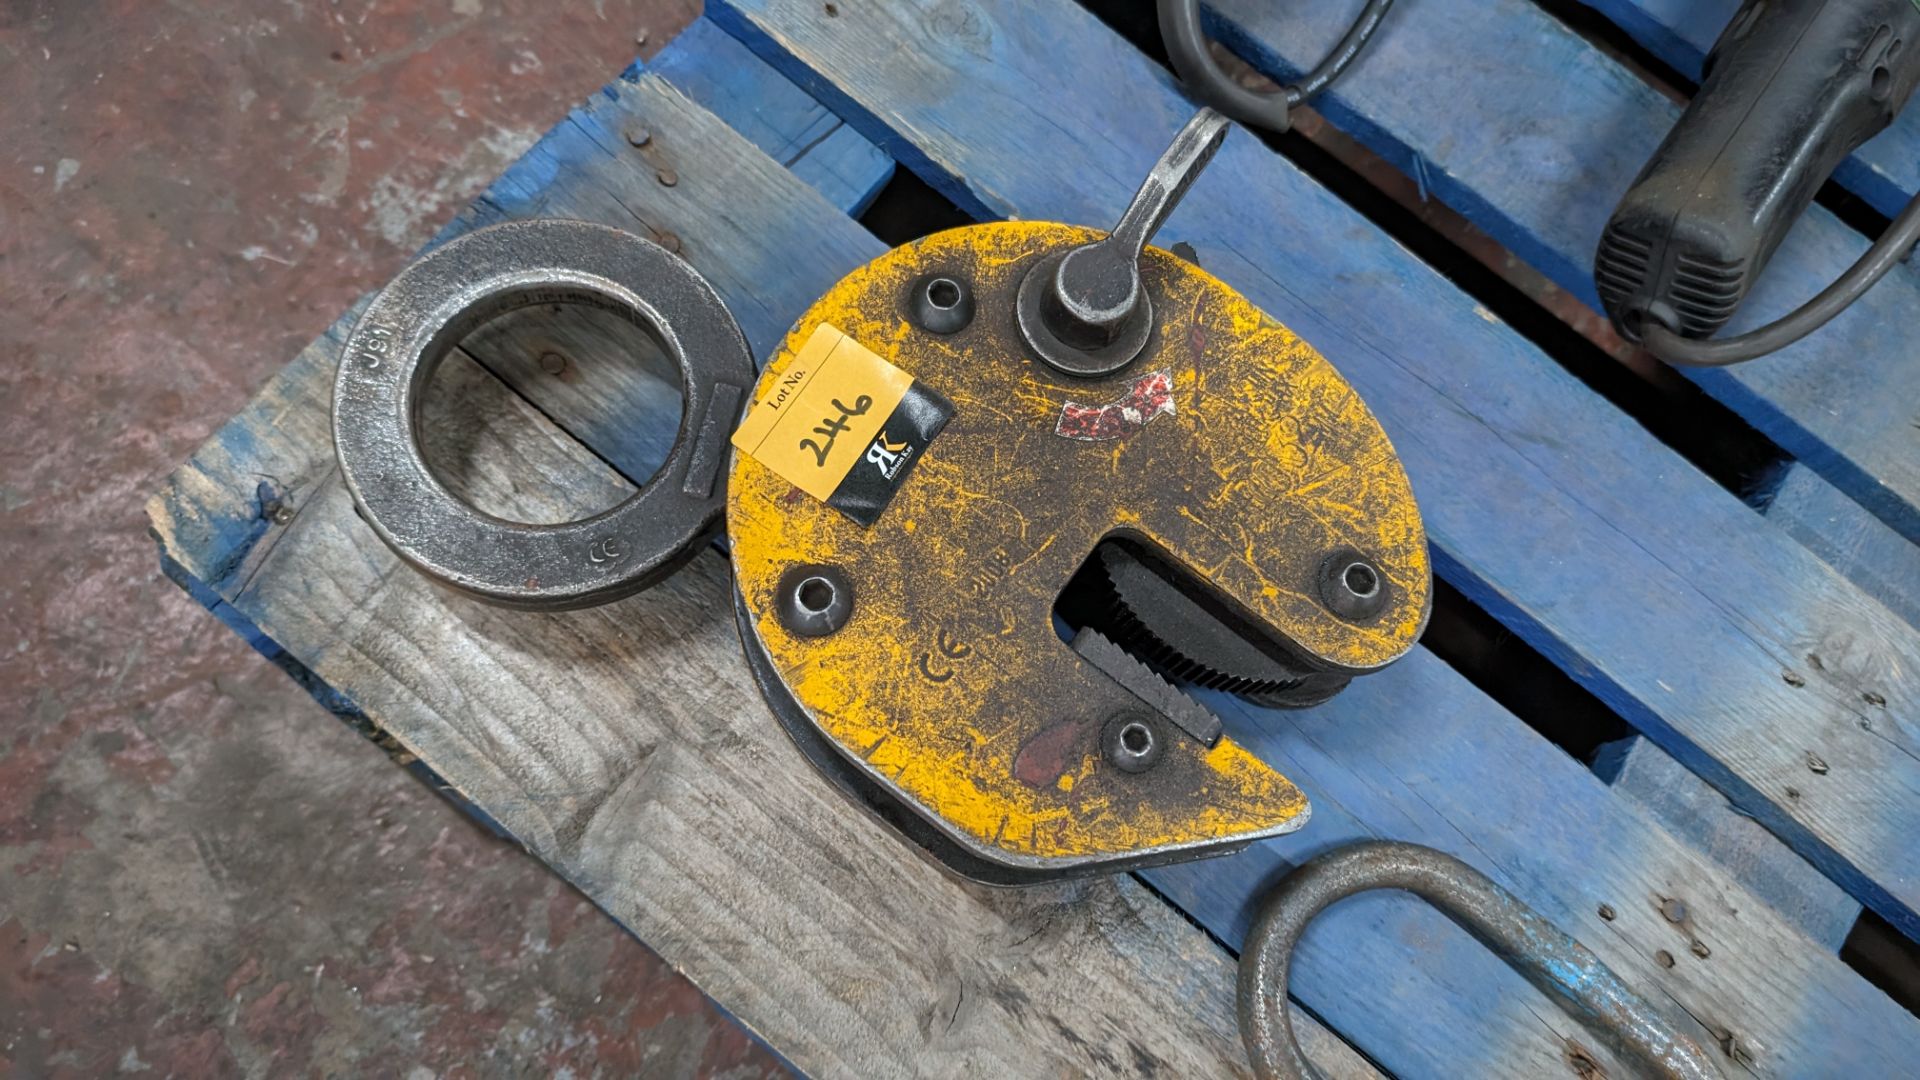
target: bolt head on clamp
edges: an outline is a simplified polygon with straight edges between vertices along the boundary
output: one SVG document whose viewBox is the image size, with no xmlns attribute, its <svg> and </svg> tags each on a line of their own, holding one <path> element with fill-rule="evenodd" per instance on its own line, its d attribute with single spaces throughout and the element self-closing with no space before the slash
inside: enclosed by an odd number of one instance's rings
<svg viewBox="0 0 1920 1080">
<path fill-rule="evenodd" d="M 1142 283 L 1138 264 L 1145 247 L 1216 152 L 1230 127 L 1226 117 L 1211 109 L 1202 109 L 1185 125 L 1150 172 L 1113 231 L 1101 240 L 1044 256 L 1025 274 L 1018 291 L 1015 316 L 1024 342 L 1038 358 L 1063 374 L 1086 378 L 1106 376 L 1126 368 L 1146 346 L 1153 327 L 1153 306 Z"/>
</svg>

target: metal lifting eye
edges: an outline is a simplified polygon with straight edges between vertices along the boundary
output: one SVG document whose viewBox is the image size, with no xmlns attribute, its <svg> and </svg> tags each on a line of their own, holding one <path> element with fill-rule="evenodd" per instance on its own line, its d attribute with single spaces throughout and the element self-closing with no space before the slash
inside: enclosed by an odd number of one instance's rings
<svg viewBox="0 0 1920 1080">
<path fill-rule="evenodd" d="M 1291 953 L 1308 925 L 1323 909 L 1348 896 L 1377 889 L 1403 889 L 1419 896 L 1478 939 L 1537 988 L 1562 1003 L 1570 1015 L 1622 1056 L 1645 1066 L 1651 1075 L 1706 1080 L 1723 1076 L 1710 1056 L 1625 984 L 1588 949 L 1482 873 L 1446 853 L 1406 842 L 1359 842 L 1313 858 L 1284 878 L 1264 899 L 1242 950 L 1237 995 L 1242 1035 L 1258 1077 L 1303 1080 L 1320 1076 L 1297 1045 L 1286 1004 Z"/>
</svg>

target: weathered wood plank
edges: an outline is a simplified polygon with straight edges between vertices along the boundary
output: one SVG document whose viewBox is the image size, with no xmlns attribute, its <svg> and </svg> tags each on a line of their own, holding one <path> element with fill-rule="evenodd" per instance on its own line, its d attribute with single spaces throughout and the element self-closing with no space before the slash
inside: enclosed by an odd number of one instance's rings
<svg viewBox="0 0 1920 1080">
<path fill-rule="evenodd" d="M 858 217 L 893 175 L 894 161 L 826 108 L 776 72 L 720 28 L 705 19 L 695 21 L 650 63 L 650 68 L 822 194 L 827 201 Z"/>
<path fill-rule="evenodd" d="M 1315 103 L 1331 120 L 1419 180 L 1425 188 L 1597 310 L 1591 259 L 1609 213 L 1680 113 L 1680 108 L 1527 0 L 1497 0 L 1465 6 L 1407 5 L 1344 81 Z M 1822 331 L 1772 357 L 1726 369 L 1682 369 L 1690 378 L 1903 535 L 1920 542 L 1920 367 L 1912 363 L 1911 312 L 1920 307 L 1920 276 L 1903 266 Z M 1857 258 L 1868 241 L 1817 205 L 1791 231 L 1730 328 L 1730 333 L 1780 315 L 1821 289 Z M 1263 70 L 1284 78 L 1318 59 L 1319 43 L 1337 32 L 1357 3 L 1273 5 L 1253 0 L 1217 0 L 1215 25 L 1225 42 Z"/>
<path fill-rule="evenodd" d="M 1767 517 L 1910 623 L 1920 627 L 1920 546 L 1908 541 L 1803 466 L 1794 465 L 1766 509 Z"/>
<path fill-rule="evenodd" d="M 357 519 L 333 468 L 327 418 L 338 329 L 304 353 L 170 482 L 149 508 L 165 554 L 333 688 L 715 996 L 791 1060 L 822 1076 L 997 1072 L 1235 1074 L 1245 1071 L 1231 1009 L 1232 961 L 1176 913 L 1125 878 L 1013 894 L 959 885 L 919 858 L 821 782 L 766 717 L 731 630 L 724 564 L 710 553 L 660 589 L 614 606 L 560 616 L 497 611 L 435 589 L 398 562 Z M 586 509 L 626 489 L 617 475 L 456 357 L 449 387 L 448 432 L 487 432 L 466 453 L 452 452 L 469 495 L 517 516 L 539 518 Z M 701 146 L 744 229 L 785 219 L 816 224 L 815 255 L 859 233 L 858 227 L 659 81 L 647 76 L 618 90 L 662 131 Z M 726 231 L 686 211 L 669 219 L 715 243 L 692 258 L 720 281 Z M 1316 1051 L 1341 1075 L 1369 1075 L 1365 1064 L 1308 1021 Z M 259 498 L 260 466 L 273 475 L 277 516 Z M 554 488 L 529 479 L 569 477 Z"/>
<path fill-rule="evenodd" d="M 1231 138 L 1161 236 L 1193 243 L 1203 263 L 1319 347 L 1358 388 L 1394 437 L 1415 483 L 1440 572 L 1860 899 L 1912 932 L 1920 889 L 1920 760 L 1911 726 L 1920 703 L 1920 635 L 1606 404 L 1304 175 L 1251 139 Z M 1164 74 L 1075 7 L 974 3 L 960 21 L 916 7 L 860 8 L 857 17 L 833 21 L 796 0 L 728 0 L 708 14 L 957 201 L 979 215 L 1094 220 L 1111 215 L 1190 109 Z M 1076 163 L 1071 173 L 1032 167 L 1037 157 Z M 1075 40 L 1067 54 L 1042 43 Z"/>
<path fill-rule="evenodd" d="M 1654 55 L 1690 79 L 1699 80 L 1704 58 L 1742 0 L 1581 0 L 1606 16 Z M 1916 191 L 1920 191 L 1920 114 L 1908 110 L 1885 131 L 1861 147 L 1836 170 L 1834 181 L 1861 196 L 1886 216 L 1895 216 Z"/>
<path fill-rule="evenodd" d="M 1824 947 L 1837 953 L 1861 912 L 1860 905 L 1748 817 L 1733 809 L 1722 795 L 1642 736 L 1632 736 L 1599 748 L 1592 770 L 1600 779 L 1631 798 L 1672 835 L 1702 853 Z"/>
</svg>

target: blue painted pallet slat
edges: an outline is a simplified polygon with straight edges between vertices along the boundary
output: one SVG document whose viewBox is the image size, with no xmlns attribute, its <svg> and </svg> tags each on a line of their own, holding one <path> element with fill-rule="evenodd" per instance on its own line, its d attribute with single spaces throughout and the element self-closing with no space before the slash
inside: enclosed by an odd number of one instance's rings
<svg viewBox="0 0 1920 1080">
<path fill-rule="evenodd" d="M 1399 446 L 1420 500 L 1441 573 L 1852 893 L 1910 932 L 1919 930 L 1920 757 L 1912 728 L 1920 702 L 1920 635 L 1600 399 L 1287 162 L 1245 136 L 1230 139 L 1159 238 L 1192 242 L 1202 262 L 1318 347 L 1357 387 Z M 713 17 L 962 206 L 984 215 L 1095 221 L 1111 216 L 1190 109 L 1165 74 L 1078 11 L 1054 4 L 973 3 L 966 19 L 930 19 L 931 33 L 914 10 L 863 11 L 857 23 L 830 23 L 807 5 L 785 0 L 732 0 L 709 8 Z M 869 56 L 849 51 L 877 25 L 919 44 L 911 50 L 868 40 Z"/>
<path fill-rule="evenodd" d="M 1604 163 L 1622 182 L 1637 167 L 1639 148 L 1627 157 L 1608 156 L 1617 143 L 1610 129 L 1598 129 L 1598 112 L 1568 116 L 1565 110 L 1618 95 L 1622 72 L 1583 49 L 1582 63 L 1569 63 L 1537 39 L 1566 44 L 1547 20 L 1521 5 L 1522 18 L 1504 17 L 1505 35 L 1462 49 L 1541 58 L 1517 74 L 1529 79 L 1551 70 L 1565 88 L 1558 97 L 1543 93 L 1524 98 L 1557 121 L 1517 121 L 1535 136 L 1494 139 L 1500 154 L 1530 159 L 1536 169 L 1517 183 L 1496 163 L 1476 155 L 1478 145 L 1446 128 L 1447 118 L 1422 107 L 1433 99 L 1418 79 L 1435 77 L 1430 65 L 1419 69 L 1429 33 L 1444 30 L 1478 42 L 1490 36 L 1484 22 L 1504 14 L 1494 7 L 1450 14 L 1443 28 L 1417 15 L 1402 15 L 1396 30 L 1415 47 L 1367 61 L 1354 83 L 1321 104 L 1335 120 L 1426 182 L 1528 258 L 1573 288 L 1591 282 L 1584 258 L 1591 240 L 1610 204 L 1571 207 L 1565 193 L 1580 182 L 1571 163 L 1579 156 Z M 1802 466 L 1797 465 L 1767 513 L 1793 536 L 1910 622 L 1920 624 L 1920 550 Z M 1216 22 L 1244 53 L 1278 74 L 1295 67 L 1311 34 L 1332 32 L 1341 13 L 1312 6 L 1262 7 L 1224 0 L 1229 19 Z M 1629 79 L 1626 95 L 1656 113 L 1666 106 Z M 1593 147 L 1552 142 L 1553 134 L 1598 131 Z M 1484 96 L 1491 104 L 1518 93 L 1517 88 L 1496 83 Z M 1490 205 L 1491 192 L 1473 185 L 1499 185 L 1503 206 Z M 1289 55 L 1281 58 L 1267 42 L 1288 42 Z M 1436 77 L 1457 80 L 1459 69 L 1448 64 Z M 1447 155 L 1445 161 L 1430 164 L 1422 154 Z M 1463 123 L 1474 123 L 1477 110 L 1469 110 Z"/>
<path fill-rule="evenodd" d="M 1288 714 L 1251 708 L 1213 693 L 1231 734 L 1300 783 L 1315 801 L 1309 827 L 1227 860 L 1146 871 L 1145 878 L 1227 942 L 1240 943 L 1264 888 L 1303 859 L 1353 840 L 1383 836 L 1449 849 L 1479 866 L 1578 937 L 1608 952 L 1623 935 L 1644 958 L 1666 950 L 1683 975 L 1734 947 L 1764 962 L 1766 929 L 1699 918 L 1699 904 L 1745 906 L 1685 867 L 1678 841 L 1621 802 L 1599 779 L 1495 705 L 1425 649 L 1318 708 Z M 1314 924 L 1294 960 L 1294 983 L 1303 1002 L 1395 1073 L 1452 1076 L 1499 1054 L 1477 1016 L 1507 1006 L 1517 977 L 1490 960 L 1484 948 L 1410 897 L 1379 894 L 1341 903 Z M 1795 988 L 1790 977 L 1780 1004 L 1794 1018 L 1773 1032 L 1756 1032 L 1752 1007 L 1735 1004 L 1702 1016 L 1699 998 L 1681 1001 L 1705 1026 L 1735 1032 L 1760 1074 L 1868 1074 L 1911 1055 L 1919 1029 L 1877 990 L 1850 979 L 1833 1006 L 1813 1001 L 1829 992 Z M 1894 1039 L 1847 1062 L 1832 1023 L 1881 1039 L 1891 1018 Z M 1691 912 L 1679 923 L 1660 913 L 1666 899 L 1680 900 Z M 1773 955 L 1827 946 L 1786 939 Z M 1696 939 L 1710 946 L 1705 962 L 1691 950 Z M 1865 1007 L 1875 1017 L 1862 1025 L 1850 1012 Z M 1410 946 L 1422 958 L 1416 968 L 1404 960 Z M 1422 978 L 1432 968 L 1452 973 L 1452 978 Z"/>
<path fill-rule="evenodd" d="M 695 21 L 647 64 L 637 62 L 621 75 L 628 82 L 650 68 L 790 170 L 830 202 L 856 215 L 864 211 L 893 175 L 895 161 L 720 29 L 704 19 Z M 601 120 L 612 100 L 604 90 L 549 131 L 535 147 L 512 164 L 472 205 L 431 240 L 429 248 L 495 220 L 526 215 L 563 169 L 590 173 L 611 150 L 638 133 Z M 567 137 L 569 126 L 582 138 Z"/>
<path fill-rule="evenodd" d="M 724 31 L 703 18 L 690 25 L 647 66 L 718 117 L 835 204 L 856 216 L 863 212 L 894 173 L 894 161 L 813 98 L 781 76 Z"/>
<path fill-rule="evenodd" d="M 1385 672 L 1360 680 L 1324 707 L 1292 712 L 1251 709 L 1224 695 L 1206 695 L 1227 721 L 1229 732 L 1299 783 L 1316 801 L 1308 828 L 1233 858 L 1146 871 L 1149 882 L 1229 943 L 1243 940 L 1257 899 L 1274 879 L 1305 858 L 1352 840 L 1383 836 L 1441 847 L 1485 868 L 1553 921 L 1606 952 L 1624 934 L 1645 957 L 1666 950 L 1683 976 L 1713 963 L 1725 943 L 1759 957 L 1766 931 L 1738 916 L 1713 928 L 1699 909 L 1728 902 L 1675 851 L 1676 842 L 1566 754 L 1520 724 L 1424 649 Z M 1516 980 L 1478 944 L 1410 897 L 1379 893 L 1331 908 L 1305 937 L 1294 964 L 1302 1002 L 1397 1074 L 1462 1075 L 1466 1063 L 1486 1061 L 1485 1030 L 1460 1014 L 1501 1008 Z M 1727 1000 L 1715 1015 L 1700 1015 L 1697 999 L 1682 1004 L 1710 1028 L 1723 1027 L 1753 1054 L 1759 1075 L 1867 1075 L 1913 1053 L 1920 1027 L 1876 989 L 1847 980 L 1846 1003 L 1814 1004 L 1827 991 L 1785 989 L 1791 1021 L 1766 1035 L 1751 1029 L 1752 1009 Z M 1851 1060 L 1835 1025 L 1877 1040 L 1891 1017 L 1894 1039 Z M 1828 946 L 1794 938 L 1780 942 L 1778 956 Z M 1661 912 L 1665 900 L 1679 900 L 1690 912 L 1677 924 Z M 1418 976 L 1430 967 L 1458 975 L 1431 985 Z M 1420 956 L 1419 971 L 1405 959 L 1410 944 Z M 1855 1008 L 1870 1009 L 1876 1018 L 1861 1025 Z M 1709 946 L 1704 960 L 1691 951 L 1695 939 Z"/>
<path fill-rule="evenodd" d="M 1901 536 L 1803 466 L 1793 465 L 1765 510 L 1765 514 L 1810 549 L 1910 623 L 1920 627 L 1920 547 Z"/>
<path fill-rule="evenodd" d="M 1632 736 L 1601 747 L 1592 769 L 1596 775 L 1649 812 L 1667 831 L 1710 856 L 1713 861 L 1836 954 L 1859 916 L 1860 905 L 1748 817 L 1732 808 L 1720 794 L 1643 736 Z"/>
<path fill-rule="evenodd" d="M 1689 78 L 1698 81 L 1706 55 L 1742 0 L 1581 0 L 1584 4 L 1603 14 L 1661 60 Z M 1920 187 L 1920 111 L 1907 110 L 1886 130 L 1858 149 L 1836 169 L 1834 180 L 1890 217 L 1897 214 Z"/>
<path fill-rule="evenodd" d="M 1527 0 L 1495 0 L 1474 5 L 1406 5 L 1345 80 L 1315 103 L 1331 120 L 1426 185 L 1426 189 L 1597 310 L 1591 260 L 1610 210 L 1680 113 L 1675 105 Z M 1684 369 L 1696 382 L 1902 534 L 1920 542 L 1920 364 L 1912 364 L 1911 311 L 1920 310 L 1920 276 L 1903 266 L 1820 333 L 1772 357 L 1726 369 Z M 1857 258 L 1867 241 L 1821 207 L 1813 207 L 1792 230 L 1731 327 L 1733 332 L 1774 316 L 1814 294 Z M 1253 0 L 1217 0 L 1210 23 L 1231 47 L 1270 74 L 1289 79 L 1342 24 L 1352 4 L 1276 5 Z"/>
</svg>

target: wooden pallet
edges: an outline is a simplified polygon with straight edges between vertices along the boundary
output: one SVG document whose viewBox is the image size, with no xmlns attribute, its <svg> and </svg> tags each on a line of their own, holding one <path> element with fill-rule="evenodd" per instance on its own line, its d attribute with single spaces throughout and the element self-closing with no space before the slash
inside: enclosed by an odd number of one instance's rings
<svg viewBox="0 0 1920 1080">
<path fill-rule="evenodd" d="M 1863 309 L 1797 351 L 1701 383 L 1800 457 L 1768 515 L 1728 493 L 1281 156 L 1237 132 L 1158 239 L 1192 243 L 1202 263 L 1318 347 L 1358 387 L 1397 443 L 1420 497 L 1441 576 L 1612 708 L 1646 738 L 1605 753 L 1598 776 L 1425 648 L 1314 711 L 1277 714 L 1213 698 L 1234 735 L 1307 789 L 1316 806 L 1309 828 L 1227 859 L 1011 894 L 955 884 L 833 794 L 770 723 L 732 637 L 724 560 L 709 553 L 661 589 L 607 608 L 555 616 L 496 611 L 427 587 L 358 522 L 333 466 L 327 407 L 345 316 L 169 480 L 149 506 L 168 573 L 342 715 L 402 747 L 445 786 L 572 881 L 807 1073 L 1230 1074 L 1245 1070 L 1231 1012 L 1232 954 L 1256 897 L 1293 863 L 1351 839 L 1379 835 L 1437 845 L 1479 866 L 1583 941 L 1702 1043 L 1759 1075 L 1901 1075 L 1920 1054 L 1920 1022 L 1838 960 L 1836 948 L 1863 902 L 1911 935 L 1920 930 L 1920 639 L 1907 473 L 1913 466 L 1900 352 L 1915 331 Z M 631 70 L 557 126 L 442 235 L 540 213 L 602 220 L 676 245 L 724 294 L 761 358 L 817 294 L 886 246 L 852 218 L 903 167 L 974 217 L 1107 222 L 1192 107 L 1164 71 L 1067 0 L 905 3 L 725 0 L 644 70 Z M 1519 0 L 1403 6 L 1325 113 L 1574 293 L 1590 292 L 1583 267 L 1611 201 L 1674 109 L 1562 25 Z M 1625 1073 L 1585 1032 L 1463 934 L 1409 897 L 1379 893 L 1342 904 L 1314 927 L 1296 960 L 1295 995 L 1318 1058 L 1339 1075 Z M 657 464 L 674 427 L 672 391 L 618 359 L 605 324 L 569 311 L 529 313 L 474 336 L 447 366 L 432 437 L 454 449 L 451 480 L 490 507 L 549 520 L 608 505 Z M 1282 75 L 1353 6 L 1222 0 L 1213 24 L 1245 57 Z M 1793 233 L 1756 306 L 1830 271 L 1862 242 L 1821 211 Z M 1907 191 L 1916 178 L 1895 163 L 1845 174 Z M 1902 269 L 1870 299 L 1897 308 L 1920 282 Z M 1663 4 L 1630 6 L 1658 27 Z"/>
</svg>

